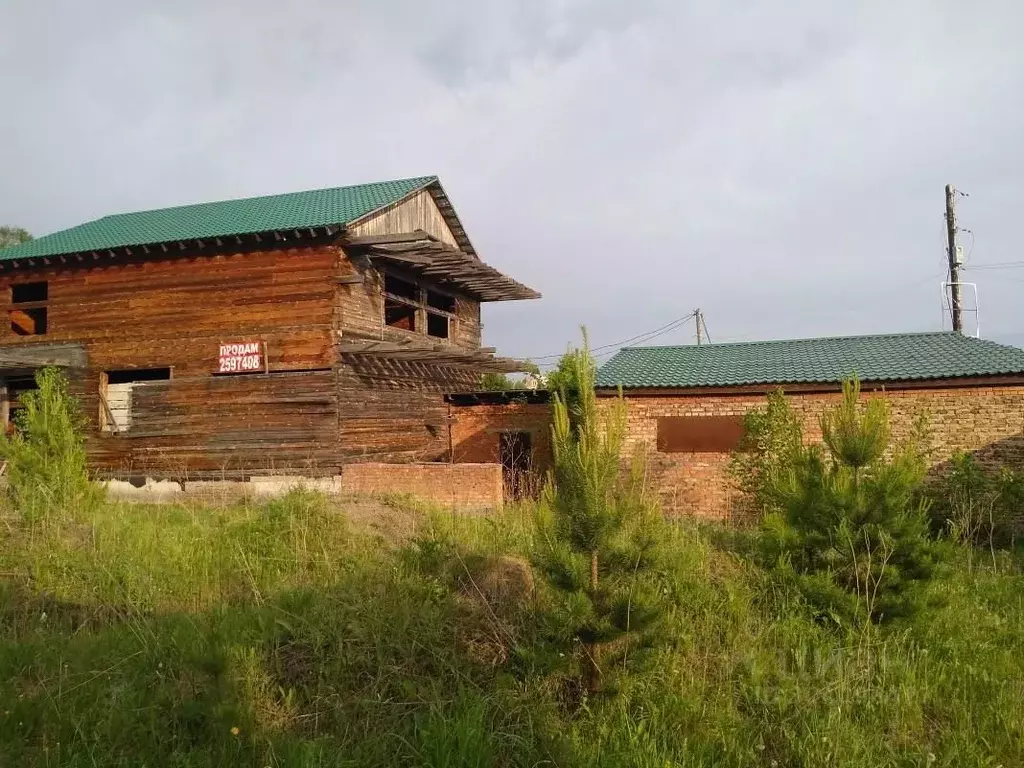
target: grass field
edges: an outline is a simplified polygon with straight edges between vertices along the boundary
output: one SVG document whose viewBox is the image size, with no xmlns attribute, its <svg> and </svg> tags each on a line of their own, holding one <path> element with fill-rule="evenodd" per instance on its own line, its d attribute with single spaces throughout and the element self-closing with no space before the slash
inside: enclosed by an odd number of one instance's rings
<svg viewBox="0 0 1024 768">
<path fill-rule="evenodd" d="M 567 703 L 565 681 L 542 664 L 534 618 L 544 592 L 480 589 L 494 563 L 523 567 L 532 544 L 529 509 L 515 509 L 493 518 L 455 517 L 394 499 L 386 505 L 337 501 L 298 491 L 280 500 L 219 508 L 106 504 L 85 518 L 25 523 L 11 515 L 0 520 L 0 766 L 652 766 L 1024 766 L 1024 561 L 1009 555 L 959 551 L 947 573 L 929 587 L 935 607 L 911 622 L 868 631 L 842 632 L 819 625 L 797 598 L 739 555 L 744 537 L 682 523 L 669 529 L 670 564 L 661 576 L 672 640 L 625 676 L 619 696 Z"/>
</svg>

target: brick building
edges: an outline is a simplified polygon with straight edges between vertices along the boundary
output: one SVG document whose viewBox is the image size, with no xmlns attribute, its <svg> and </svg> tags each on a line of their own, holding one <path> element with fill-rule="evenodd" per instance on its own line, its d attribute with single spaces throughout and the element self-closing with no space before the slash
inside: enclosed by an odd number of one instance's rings
<svg viewBox="0 0 1024 768">
<path fill-rule="evenodd" d="M 650 475 L 666 514 L 731 517 L 738 497 L 727 474 L 730 456 L 742 436 L 743 417 L 750 409 L 764 405 L 766 393 L 781 387 L 795 410 L 803 416 L 805 438 L 820 439 L 819 417 L 824 409 L 839 402 L 842 379 L 857 374 L 866 397 L 885 397 L 889 403 L 893 438 L 907 437 L 916 419 L 925 414 L 930 427 L 930 456 L 937 470 L 958 450 L 975 454 L 984 465 L 1024 466 L 1024 350 L 950 333 L 923 333 L 689 346 L 623 348 L 598 371 L 599 393 L 612 396 L 620 386 L 629 404 L 628 440 L 632 446 L 643 445 L 649 452 Z"/>
<path fill-rule="evenodd" d="M 739 497 L 727 473 L 730 457 L 743 435 L 743 420 L 747 411 L 764 405 L 767 393 L 781 388 L 803 420 L 806 439 L 820 440 L 819 418 L 824 409 L 840 402 L 842 379 L 857 374 L 866 397 L 884 397 L 889 401 L 893 438 L 905 438 L 923 414 L 930 426 L 931 458 L 936 471 L 957 451 L 972 452 L 986 465 L 1024 466 L 1024 350 L 949 333 L 925 333 L 692 346 L 624 348 L 597 372 L 598 395 L 612 398 L 621 387 L 629 405 L 627 449 L 639 447 L 648 453 L 649 476 L 666 514 L 727 518 L 735 513 Z M 449 394 L 453 462 L 498 462 L 505 466 L 506 494 L 518 466 L 542 475 L 550 460 L 550 417 L 547 392 Z"/>
</svg>

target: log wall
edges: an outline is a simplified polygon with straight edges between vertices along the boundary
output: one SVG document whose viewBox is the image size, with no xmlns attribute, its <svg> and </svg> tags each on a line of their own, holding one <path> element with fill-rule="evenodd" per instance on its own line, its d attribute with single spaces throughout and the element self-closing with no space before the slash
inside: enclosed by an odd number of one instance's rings
<svg viewBox="0 0 1024 768">
<path fill-rule="evenodd" d="M 89 421 L 87 448 L 93 469 L 107 476 L 147 474 L 199 479 L 269 473 L 335 474 L 341 464 L 354 461 L 434 461 L 448 457 L 449 439 L 444 391 L 474 388 L 478 374 L 454 367 L 369 360 L 339 360 L 334 345 L 339 336 L 381 334 L 381 274 L 368 265 L 355 266 L 339 246 L 323 244 L 294 248 L 255 250 L 242 253 L 191 253 L 139 259 L 87 261 L 81 264 L 0 273 L 0 297 L 9 302 L 12 283 L 47 281 L 47 333 L 34 336 L 16 336 L 6 318 L 0 319 L 0 349 L 11 350 L 11 360 L 26 358 L 21 352 L 76 341 L 84 350 L 85 365 L 69 372 Z M 120 433 L 102 430 L 107 419 L 100 394 L 108 371 L 169 367 L 172 378 L 132 388 L 131 427 Z M 242 341 L 264 342 L 269 373 L 217 375 L 219 344 Z M 479 302 L 459 296 L 450 342 L 470 349 L 480 346 Z M 386 339 L 430 337 L 386 328 Z"/>
<path fill-rule="evenodd" d="M 340 253 L 336 247 L 323 247 L 142 260 L 101 262 L 95 266 L 0 273 L 0 295 L 8 298 L 11 283 L 48 281 L 48 327 L 45 336 L 16 336 L 6 321 L 0 324 L 0 343 L 6 345 L 77 341 L 87 347 L 90 368 L 96 371 L 137 367 L 173 367 L 175 376 L 212 374 L 216 369 L 219 343 L 246 339 L 266 341 L 270 370 L 290 370 L 332 366 L 333 276 Z"/>
<path fill-rule="evenodd" d="M 450 456 L 451 440 L 447 406 L 442 396 L 445 391 L 470 389 L 479 379 L 475 373 L 459 368 L 430 364 L 389 361 L 367 357 L 345 356 L 338 370 L 338 406 L 340 453 L 342 461 L 387 461 L 416 462 L 445 460 Z"/>
</svg>

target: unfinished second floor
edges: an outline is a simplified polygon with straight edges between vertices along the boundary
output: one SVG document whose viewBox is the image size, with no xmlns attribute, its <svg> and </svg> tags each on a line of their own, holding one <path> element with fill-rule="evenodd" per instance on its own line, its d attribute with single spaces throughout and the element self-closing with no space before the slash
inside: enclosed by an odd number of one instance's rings
<svg viewBox="0 0 1024 768">
<path fill-rule="evenodd" d="M 176 374 L 216 373 L 222 345 L 253 342 L 262 346 L 264 372 L 332 368 L 346 351 L 379 348 L 406 350 L 452 349 L 472 353 L 481 350 L 481 302 L 538 297 L 536 293 L 481 262 L 436 177 L 424 178 L 120 215 L 103 219 L 0 252 L 0 298 L 6 313 L 0 325 L 0 346 L 73 341 L 84 345 L 92 368 L 174 367 Z"/>
</svg>

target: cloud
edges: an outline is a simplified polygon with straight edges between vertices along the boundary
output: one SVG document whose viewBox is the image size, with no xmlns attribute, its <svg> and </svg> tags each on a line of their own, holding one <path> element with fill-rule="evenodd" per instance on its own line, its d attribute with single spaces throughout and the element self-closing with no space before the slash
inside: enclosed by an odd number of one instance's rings
<svg viewBox="0 0 1024 768">
<path fill-rule="evenodd" d="M 585 322 L 597 344 L 626 338 L 702 307 L 715 340 L 931 329 L 941 324 L 942 186 L 949 181 L 972 194 L 961 201 L 961 223 L 975 232 L 974 263 L 1016 260 L 1016 214 L 1024 204 L 1022 152 L 1024 55 L 1013 35 L 1024 12 L 1012 3 L 907 2 L 903 3 L 588 2 L 565 0 L 337 3 L 197 2 L 151 5 L 112 0 L 87 5 L 42 0 L 0 8 L 0 82 L 10 111 L 0 123 L 0 219 L 42 233 L 116 211 L 438 172 L 484 258 L 545 293 L 545 300 L 487 307 L 485 337 L 510 355 L 557 353 Z M 1022 321 L 1016 272 L 978 271 L 984 335 L 1010 339 Z M 693 331 L 684 328 L 663 341 L 688 343 Z"/>
</svg>

